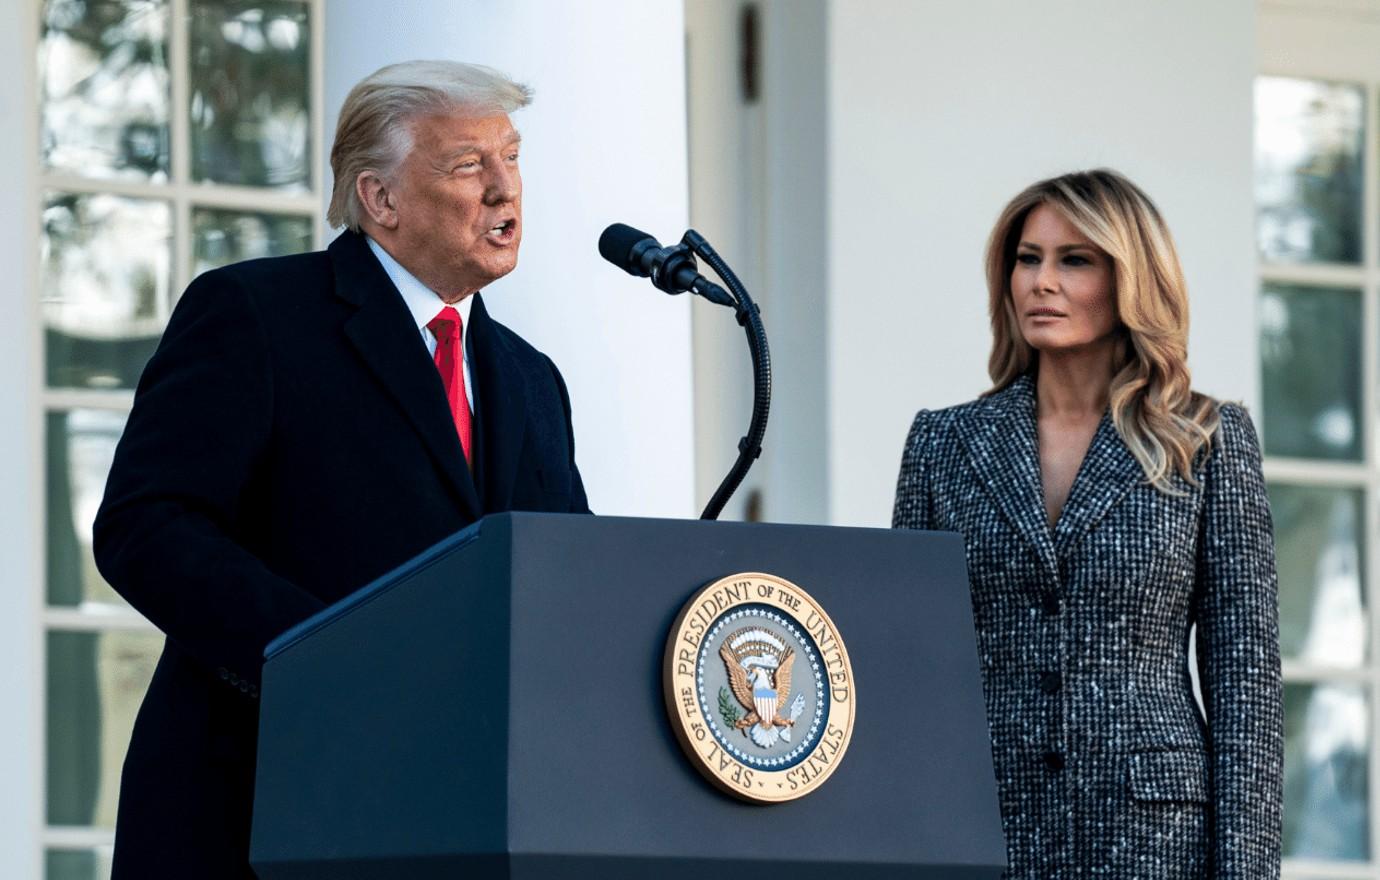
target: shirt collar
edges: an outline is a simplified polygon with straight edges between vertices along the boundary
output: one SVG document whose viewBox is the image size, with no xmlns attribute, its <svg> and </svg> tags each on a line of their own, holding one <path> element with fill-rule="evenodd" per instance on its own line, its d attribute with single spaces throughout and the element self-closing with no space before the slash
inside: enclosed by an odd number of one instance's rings
<svg viewBox="0 0 1380 880">
<path fill-rule="evenodd" d="M 422 283 L 371 237 L 366 236 L 366 241 L 401 295 L 419 329 L 424 330 L 446 304 L 435 292 Z M 473 298 L 471 294 L 453 305 L 460 314 L 465 337 L 468 338 L 470 323 L 469 319 Z"/>
</svg>

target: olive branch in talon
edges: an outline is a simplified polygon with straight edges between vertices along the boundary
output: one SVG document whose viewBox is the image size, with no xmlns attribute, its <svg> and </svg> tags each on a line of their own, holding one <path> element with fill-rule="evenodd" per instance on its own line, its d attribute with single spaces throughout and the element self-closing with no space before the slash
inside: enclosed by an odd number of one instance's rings
<svg viewBox="0 0 1380 880">
<path fill-rule="evenodd" d="M 726 687 L 721 686 L 718 695 L 718 706 L 719 712 L 727 727 L 731 730 L 741 717 L 736 704 Z"/>
</svg>

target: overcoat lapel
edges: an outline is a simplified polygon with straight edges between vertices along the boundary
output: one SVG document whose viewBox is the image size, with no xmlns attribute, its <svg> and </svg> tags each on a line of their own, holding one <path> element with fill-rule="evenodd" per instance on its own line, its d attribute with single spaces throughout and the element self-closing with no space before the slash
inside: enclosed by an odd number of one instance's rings
<svg viewBox="0 0 1380 880">
<path fill-rule="evenodd" d="M 1144 472 L 1116 430 L 1108 412 L 1102 419 L 1077 474 L 1055 528 L 1054 541 L 1057 555 L 1062 558 L 1068 555 L 1082 538 L 1133 488 L 1144 479 Z"/>
<path fill-rule="evenodd" d="M 1009 386 L 988 398 L 985 406 L 971 410 L 955 420 L 955 427 L 967 451 L 975 473 L 987 490 L 996 506 L 1036 552 L 1052 583 L 1058 583 L 1058 563 L 1045 512 L 1039 471 L 1033 380 L 1028 376 L 1022 376 Z"/>
<path fill-rule="evenodd" d="M 476 293 L 470 314 L 469 338 L 477 400 L 482 402 L 483 416 L 480 422 L 483 455 L 484 507 L 489 512 L 509 510 L 524 439 L 527 408 L 525 386 L 520 362 L 489 316 L 480 296 Z"/>
<path fill-rule="evenodd" d="M 439 375 L 420 342 L 417 328 L 402 299 L 361 235 L 348 231 L 340 235 L 328 248 L 333 263 L 337 295 L 357 306 L 357 311 L 345 322 L 344 333 L 419 435 L 465 513 L 476 520 L 483 511 L 461 447 Z"/>
</svg>

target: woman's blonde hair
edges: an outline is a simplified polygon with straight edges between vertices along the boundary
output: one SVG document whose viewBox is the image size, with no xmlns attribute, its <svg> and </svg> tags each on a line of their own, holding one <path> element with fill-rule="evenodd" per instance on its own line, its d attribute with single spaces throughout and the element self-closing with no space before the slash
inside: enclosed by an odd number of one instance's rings
<svg viewBox="0 0 1380 880">
<path fill-rule="evenodd" d="M 1119 322 L 1109 406 L 1116 429 L 1144 470 L 1147 481 L 1168 494 L 1179 494 L 1172 481 L 1174 474 L 1196 486 L 1193 470 L 1197 455 L 1207 452 L 1219 424 L 1218 403 L 1191 390 L 1187 364 L 1188 306 L 1185 282 L 1172 237 L 1157 208 L 1141 189 L 1120 174 L 1105 168 L 1068 174 L 1038 182 L 1017 195 L 1002 212 L 988 240 L 986 270 L 993 341 L 988 370 L 996 392 L 1038 366 L 1037 354 L 1023 337 L 1013 303 L 1010 281 L 1025 220 L 1038 205 L 1049 205 L 1113 260 L 1114 296 Z"/>
</svg>

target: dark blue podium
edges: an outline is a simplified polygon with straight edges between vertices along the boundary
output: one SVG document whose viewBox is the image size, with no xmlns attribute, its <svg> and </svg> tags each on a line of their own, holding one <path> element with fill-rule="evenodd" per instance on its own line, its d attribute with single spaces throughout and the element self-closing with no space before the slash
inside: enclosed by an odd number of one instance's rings
<svg viewBox="0 0 1380 880">
<path fill-rule="evenodd" d="M 943 533 L 513 513 L 488 517 L 285 634 L 270 645 L 264 673 L 251 861 L 261 880 L 312 878 L 695 878 L 776 874 L 793 878 L 998 878 L 1005 863 L 961 538 Z M 673 735 L 662 691 L 662 659 L 669 630 L 683 603 L 706 583 L 743 570 L 767 572 L 796 583 L 827 609 L 848 648 L 857 690 L 856 724 L 849 749 L 832 776 L 815 793 L 787 803 L 758 806 L 728 798 L 698 774 Z"/>
</svg>

